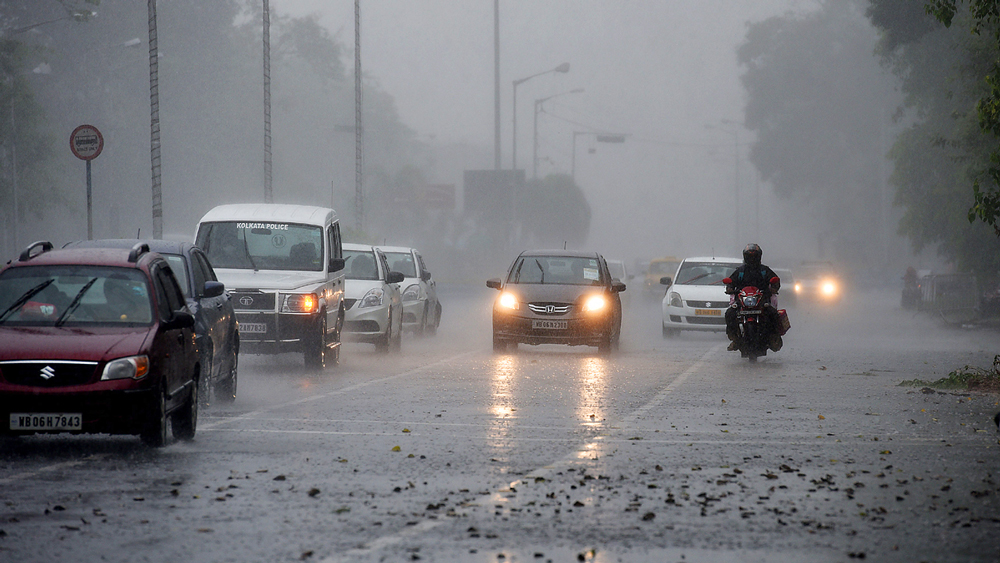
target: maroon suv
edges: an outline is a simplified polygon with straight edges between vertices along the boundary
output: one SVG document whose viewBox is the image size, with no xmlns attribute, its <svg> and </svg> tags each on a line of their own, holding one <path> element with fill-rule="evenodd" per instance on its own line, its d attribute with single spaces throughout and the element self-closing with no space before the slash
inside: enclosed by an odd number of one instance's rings
<svg viewBox="0 0 1000 563">
<path fill-rule="evenodd" d="M 83 249 L 53 250 L 50 242 L 37 242 L 28 247 L 19 258 L 0 271 L 0 433 L 10 435 L 63 432 L 84 433 L 138 434 L 145 443 L 156 447 L 166 444 L 169 420 L 176 438 L 191 440 L 195 435 L 198 412 L 199 364 L 193 329 L 194 319 L 186 307 L 185 299 L 166 260 L 142 243 L 130 249 Z"/>
</svg>

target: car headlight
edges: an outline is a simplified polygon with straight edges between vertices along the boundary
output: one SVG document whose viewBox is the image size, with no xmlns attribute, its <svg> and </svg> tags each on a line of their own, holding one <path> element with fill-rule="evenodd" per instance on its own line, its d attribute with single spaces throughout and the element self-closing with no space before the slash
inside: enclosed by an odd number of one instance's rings
<svg viewBox="0 0 1000 563">
<path fill-rule="evenodd" d="M 607 299 L 602 295 L 592 295 L 585 300 L 583 307 L 584 312 L 595 312 L 604 309 L 607 305 Z"/>
<path fill-rule="evenodd" d="M 682 307 L 682 300 L 680 295 L 676 292 L 670 292 L 668 302 L 670 306 L 675 307 Z"/>
<path fill-rule="evenodd" d="M 801 293 L 802 291 L 802 287 L 800 283 L 795 283 L 793 287 L 794 292 L 797 293 Z"/>
<path fill-rule="evenodd" d="M 318 297 L 314 294 L 288 294 L 282 296 L 282 305 L 280 311 L 284 313 L 313 313 L 317 311 L 319 306 Z"/>
<path fill-rule="evenodd" d="M 837 291 L 837 287 L 836 283 L 830 280 L 826 280 L 821 283 L 820 289 L 823 295 L 829 297 L 836 295 Z"/>
<path fill-rule="evenodd" d="M 145 355 L 115 359 L 106 365 L 100 380 L 134 379 L 138 380 L 146 376 L 149 371 L 149 358 Z"/>
<path fill-rule="evenodd" d="M 500 308 L 515 310 L 519 309 L 519 303 L 517 299 L 514 295 L 510 293 L 504 292 L 499 297 L 497 302 Z"/>
<path fill-rule="evenodd" d="M 420 299 L 420 288 L 419 284 L 412 284 L 405 289 L 402 294 L 402 301 L 416 301 Z"/>
<path fill-rule="evenodd" d="M 383 302 L 384 292 L 382 288 L 373 288 L 365 294 L 365 295 L 360 301 L 359 308 L 374 307 L 381 306 Z"/>
</svg>

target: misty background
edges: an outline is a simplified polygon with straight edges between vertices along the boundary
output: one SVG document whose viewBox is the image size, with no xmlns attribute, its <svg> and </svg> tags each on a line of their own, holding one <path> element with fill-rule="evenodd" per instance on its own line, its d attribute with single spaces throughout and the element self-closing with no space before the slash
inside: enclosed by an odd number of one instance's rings
<svg viewBox="0 0 1000 563">
<path fill-rule="evenodd" d="M 865 283 L 896 283 L 906 267 L 954 269 L 957 252 L 938 254 L 940 239 L 899 230 L 907 211 L 893 183 L 893 145 L 920 117 L 905 105 L 908 93 L 887 57 L 883 31 L 872 25 L 868 0 L 519 1 L 500 1 L 501 167 L 512 167 L 512 81 L 545 72 L 517 87 L 517 164 L 529 182 L 513 226 L 500 209 L 487 219 L 465 208 L 465 171 L 494 169 L 493 2 L 363 0 L 361 34 L 364 89 L 364 230 L 354 231 L 354 2 L 271 0 L 273 184 L 275 202 L 333 206 L 352 241 L 416 246 L 439 281 L 478 281 L 501 273 L 516 253 L 531 245 L 593 249 L 630 264 L 664 255 L 738 255 L 748 241 L 762 244 L 765 264 L 793 267 L 803 260 L 832 260 Z M 152 236 L 149 143 L 149 96 L 147 4 L 120 0 L 48 0 L 33 2 L 0 0 L 3 81 L 0 108 L 4 154 L 0 191 L 4 207 L 2 248 L 8 260 L 34 239 L 57 243 L 86 237 L 85 165 L 69 152 L 68 135 L 78 124 L 96 125 L 105 137 L 104 153 L 93 162 L 94 238 Z M 158 16 L 164 236 L 191 239 L 198 219 L 215 204 L 263 200 L 263 93 L 260 1 L 159 0 Z M 20 218 L 14 220 L 12 178 L 16 162 Z M 621 143 L 598 142 L 601 134 L 623 135 Z M 548 71 L 563 63 L 571 67 L 566 73 Z"/>
</svg>

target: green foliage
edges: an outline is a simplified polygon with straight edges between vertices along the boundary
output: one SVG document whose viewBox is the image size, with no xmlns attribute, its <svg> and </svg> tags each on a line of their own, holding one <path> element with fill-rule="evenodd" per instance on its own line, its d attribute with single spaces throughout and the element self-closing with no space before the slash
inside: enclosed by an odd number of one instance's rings
<svg viewBox="0 0 1000 563">
<path fill-rule="evenodd" d="M 591 219 L 591 209 L 583 192 L 570 176 L 565 174 L 552 174 L 535 182 L 529 183 L 523 196 L 518 198 L 518 215 L 530 240 L 527 245 L 563 246 L 564 241 L 567 245 L 578 247 L 586 241 Z"/>
<path fill-rule="evenodd" d="M 972 389 L 992 391 L 1000 391 L 1000 355 L 996 355 L 994 359 L 992 368 L 983 368 L 967 365 L 957 370 L 950 372 L 948 376 L 934 381 L 928 381 L 916 379 L 912 380 L 905 380 L 900 382 L 899 386 L 926 387 L 940 389 L 953 389 L 968 390 Z"/>
</svg>

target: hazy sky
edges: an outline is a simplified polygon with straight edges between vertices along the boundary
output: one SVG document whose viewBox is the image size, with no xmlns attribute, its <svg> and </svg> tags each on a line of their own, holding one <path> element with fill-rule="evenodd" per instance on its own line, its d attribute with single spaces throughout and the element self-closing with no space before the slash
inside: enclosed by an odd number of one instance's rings
<svg viewBox="0 0 1000 563">
<path fill-rule="evenodd" d="M 719 122 L 742 119 L 744 97 L 734 51 L 744 38 L 747 22 L 813 7 L 815 2 L 803 0 L 506 0 L 500 2 L 502 166 L 511 166 L 511 81 L 570 62 L 570 73 L 540 76 L 518 87 L 518 165 L 531 175 L 533 101 L 581 87 L 586 91 L 549 100 L 539 118 L 539 174 L 571 171 L 573 131 L 603 130 L 629 134 L 624 145 L 596 144 L 592 136 L 577 136 L 576 176 L 595 210 L 591 233 L 610 240 L 611 252 L 646 245 L 649 255 L 671 246 L 681 252 L 708 252 L 720 246 L 730 255 L 737 251 L 733 231 L 705 223 L 672 228 L 682 220 L 712 219 L 712 208 L 733 201 L 735 169 L 734 141 L 739 137 L 741 156 L 750 134 Z M 362 56 L 364 73 L 394 96 L 403 120 L 423 138 L 443 143 L 462 142 L 482 146 L 492 155 L 494 125 L 493 2 L 489 0 L 363 0 L 362 5 Z M 312 13 L 343 42 L 353 46 L 353 1 L 272 0 L 272 10 L 298 15 Z M 756 188 L 750 166 L 742 159 L 740 196 L 756 199 Z M 756 235 L 757 218 L 767 219 L 767 204 L 762 215 L 754 212 L 739 240 Z M 432 181 L 455 181 L 455 171 L 443 171 Z M 769 192 L 764 185 L 761 198 L 766 202 Z M 650 227 L 635 231 L 636 221 Z"/>
</svg>

